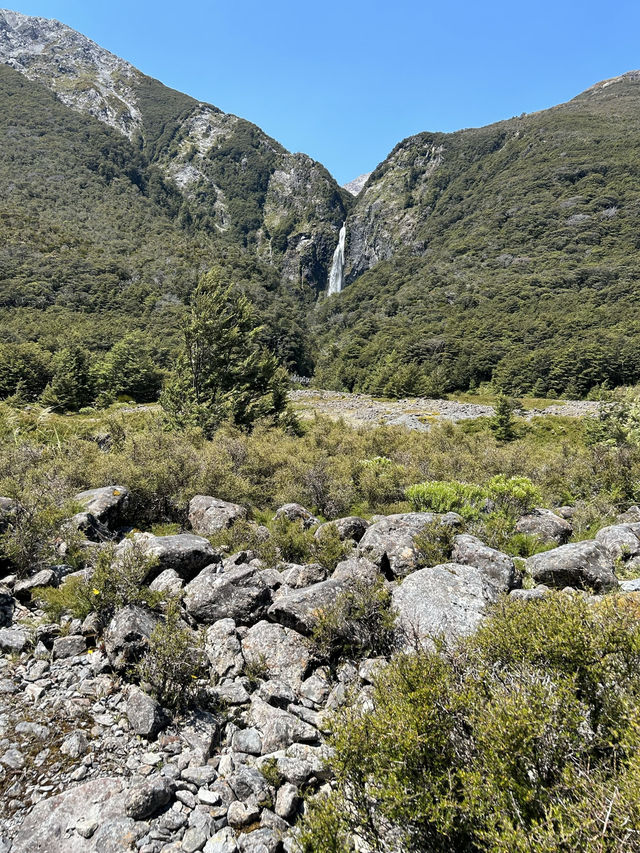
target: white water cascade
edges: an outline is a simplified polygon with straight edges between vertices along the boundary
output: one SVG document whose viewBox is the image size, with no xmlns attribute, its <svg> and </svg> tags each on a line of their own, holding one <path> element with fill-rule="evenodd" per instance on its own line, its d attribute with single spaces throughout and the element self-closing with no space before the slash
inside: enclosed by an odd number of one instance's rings
<svg viewBox="0 0 640 853">
<path fill-rule="evenodd" d="M 332 264 L 329 276 L 327 294 L 330 295 L 340 293 L 342 289 L 345 258 L 346 223 L 343 223 L 339 235 L 339 241 L 333 255 Z"/>
</svg>

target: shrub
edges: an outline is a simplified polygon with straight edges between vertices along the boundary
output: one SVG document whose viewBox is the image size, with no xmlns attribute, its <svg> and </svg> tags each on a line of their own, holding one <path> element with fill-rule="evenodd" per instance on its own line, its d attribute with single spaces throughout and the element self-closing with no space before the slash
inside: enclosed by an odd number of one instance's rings
<svg viewBox="0 0 640 853">
<path fill-rule="evenodd" d="M 359 838 L 361 847 L 384 851 L 501 851 L 612 851 L 640 851 L 640 816 L 635 805 L 640 794 L 640 612 L 635 602 L 612 596 L 599 603 L 559 593 L 532 603 L 505 600 L 477 634 L 437 653 L 425 651 L 399 656 L 377 677 L 371 707 L 344 707 L 335 717 L 331 742 L 336 783 L 332 798 L 311 805 L 301 836 L 304 853 L 320 853 L 340 831 Z"/>
<path fill-rule="evenodd" d="M 204 633 L 196 634 L 180 618 L 180 612 L 176 603 L 172 602 L 168 608 L 165 619 L 156 625 L 150 636 L 148 648 L 143 658 L 136 666 L 136 675 L 140 681 L 149 685 L 152 693 L 162 705 L 176 711 L 182 711 L 195 701 L 197 690 L 197 680 L 206 673 L 206 657 L 204 653 Z"/>
<path fill-rule="evenodd" d="M 493 477 L 483 486 L 455 481 L 431 481 L 410 486 L 406 491 L 406 496 L 415 511 L 431 511 L 441 513 L 455 511 L 468 520 L 477 518 L 481 511 L 498 510 L 509 516 L 516 517 L 529 510 L 542 501 L 541 495 L 529 478 L 520 476 L 509 477 L 500 474 Z"/>
<path fill-rule="evenodd" d="M 347 555 L 352 547 L 350 543 L 342 541 L 335 525 L 331 524 L 321 530 L 318 536 L 314 538 L 313 558 L 331 573 L 336 567 Z"/>
<path fill-rule="evenodd" d="M 453 550 L 456 531 L 451 525 L 446 525 L 437 519 L 426 525 L 414 539 L 414 547 L 418 553 L 418 567 L 434 566 L 449 562 Z"/>
<path fill-rule="evenodd" d="M 389 653 L 393 644 L 395 617 L 390 609 L 391 597 L 383 579 L 379 577 L 374 584 L 359 579 L 338 595 L 334 603 L 329 607 L 316 611 L 316 624 L 311 636 L 311 645 L 315 655 L 320 660 L 334 663 L 342 659 L 358 659 L 373 655 L 383 655 Z"/>
</svg>

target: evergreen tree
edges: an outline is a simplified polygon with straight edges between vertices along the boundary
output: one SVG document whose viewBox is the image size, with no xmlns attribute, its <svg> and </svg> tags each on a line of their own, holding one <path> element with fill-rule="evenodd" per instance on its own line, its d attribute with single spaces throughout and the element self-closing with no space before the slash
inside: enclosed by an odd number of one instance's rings
<svg viewBox="0 0 640 853">
<path fill-rule="evenodd" d="M 114 345 L 96 372 L 97 385 L 101 392 L 116 398 L 121 395 L 129 396 L 140 402 L 148 402 L 156 399 L 160 384 L 160 374 L 153 362 L 147 340 L 141 333 L 132 333 L 127 335 Z"/>
<path fill-rule="evenodd" d="M 491 420 L 490 426 L 498 441 L 508 442 L 513 440 L 516 436 L 515 427 L 516 423 L 513 414 L 514 410 L 518 408 L 519 402 L 503 394 L 498 394 L 494 407 L 495 414 Z"/>
<path fill-rule="evenodd" d="M 234 293 L 232 286 L 224 283 L 221 269 L 216 267 L 202 279 L 192 297 L 190 317 L 185 327 L 183 352 L 178 357 L 175 369 L 161 396 L 161 403 L 173 425 L 180 427 L 198 425 L 210 435 L 224 419 L 248 429 L 258 418 L 269 417 L 278 421 L 287 409 L 288 377 L 273 355 L 260 344 L 261 327 L 256 324 L 252 305 L 245 296 Z"/>
<path fill-rule="evenodd" d="M 94 386 L 91 375 L 89 353 L 77 343 L 59 351 L 54 358 L 54 372 L 51 380 L 43 392 L 41 399 L 44 404 L 62 410 L 70 410 L 75 411 L 87 405 L 93 400 L 94 392 Z"/>
</svg>

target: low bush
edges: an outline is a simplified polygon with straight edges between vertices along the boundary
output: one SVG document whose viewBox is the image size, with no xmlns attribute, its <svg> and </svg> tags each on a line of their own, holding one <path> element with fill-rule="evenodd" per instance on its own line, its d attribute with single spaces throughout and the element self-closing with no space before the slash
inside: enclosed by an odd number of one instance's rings
<svg viewBox="0 0 640 853">
<path fill-rule="evenodd" d="M 501 512 L 510 517 L 516 518 L 531 509 L 543 500 L 540 492 L 528 477 L 518 476 L 507 477 L 503 473 L 493 476 L 484 486 L 456 481 L 433 481 L 412 485 L 406 491 L 406 497 L 410 502 L 414 511 L 429 511 L 443 513 L 455 511 L 468 520 L 477 518 L 481 512 Z"/>
<path fill-rule="evenodd" d="M 429 524 L 425 525 L 421 532 L 414 538 L 414 547 L 418 553 L 418 560 L 417 567 L 430 567 L 449 562 L 453 550 L 456 531 L 451 525 L 446 525 L 437 519 Z"/>
<path fill-rule="evenodd" d="M 597 851 L 640 851 L 640 708 L 640 610 L 635 602 L 613 596 L 596 603 L 559 593 L 540 601 L 527 603 L 505 600 L 477 634 L 435 654 L 427 651 L 399 656 L 377 677 L 371 708 L 347 707 L 338 712 L 333 724 L 331 765 L 337 779 L 332 796 L 310 805 L 300 840 L 303 853 L 349 849 L 350 840 L 358 839 L 358 849 L 436 853 L 455 851 L 503 853 Z"/>
</svg>

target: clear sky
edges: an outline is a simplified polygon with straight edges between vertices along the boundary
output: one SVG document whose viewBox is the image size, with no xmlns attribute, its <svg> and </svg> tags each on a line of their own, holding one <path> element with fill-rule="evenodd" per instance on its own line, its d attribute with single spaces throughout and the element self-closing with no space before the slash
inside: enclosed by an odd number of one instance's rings
<svg viewBox="0 0 640 853">
<path fill-rule="evenodd" d="M 341 183 L 373 169 L 402 138 L 423 130 L 450 130 L 481 125 L 566 101 L 595 82 L 640 67 L 640 1 L 631 0 L 604 3 L 587 0 L 508 0 L 437 0 L 325 0 L 316 3 L 288 0 L 183 0 L 171 3 L 155 0 L 14 0 L 1 3 L 24 13 L 59 19 L 168 85 L 254 122 L 292 151 L 302 151 L 321 161 Z"/>
</svg>

